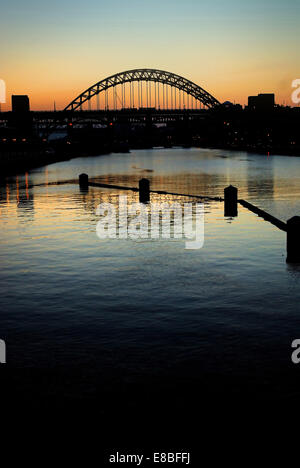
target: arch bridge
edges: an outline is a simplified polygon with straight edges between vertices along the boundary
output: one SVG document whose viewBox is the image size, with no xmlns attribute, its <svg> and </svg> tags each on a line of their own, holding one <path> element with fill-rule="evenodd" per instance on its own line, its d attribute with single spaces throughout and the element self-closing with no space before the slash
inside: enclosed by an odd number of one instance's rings
<svg viewBox="0 0 300 468">
<path fill-rule="evenodd" d="M 125 71 L 108 77 L 98 82 L 80 94 L 65 107 L 64 111 L 68 111 L 85 110 L 86 103 L 88 107 L 87 110 L 92 110 L 92 105 L 96 99 L 95 110 L 102 110 L 137 109 L 151 108 L 164 110 L 187 109 L 213 109 L 221 103 L 208 92 L 198 85 L 180 75 L 157 69 L 144 68 Z"/>
</svg>

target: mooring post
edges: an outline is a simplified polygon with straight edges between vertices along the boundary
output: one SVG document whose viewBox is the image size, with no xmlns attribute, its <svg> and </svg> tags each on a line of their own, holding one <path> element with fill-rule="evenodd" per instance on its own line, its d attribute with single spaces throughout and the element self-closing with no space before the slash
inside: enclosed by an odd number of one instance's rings
<svg viewBox="0 0 300 468">
<path fill-rule="evenodd" d="M 88 189 L 86 188 L 88 188 L 88 184 L 89 180 L 88 179 L 88 175 L 84 173 L 83 173 L 79 175 L 79 182 L 80 188 Z"/>
<path fill-rule="evenodd" d="M 287 257 L 286 261 L 289 263 L 300 263 L 300 216 L 294 216 L 287 221 Z"/>
<path fill-rule="evenodd" d="M 147 179 L 144 178 L 139 181 L 139 199 L 140 203 L 146 203 L 150 201 L 150 181 Z"/>
<path fill-rule="evenodd" d="M 229 217 L 234 217 L 238 215 L 238 208 L 237 204 L 238 200 L 238 189 L 231 185 L 224 189 L 224 216 Z"/>
</svg>

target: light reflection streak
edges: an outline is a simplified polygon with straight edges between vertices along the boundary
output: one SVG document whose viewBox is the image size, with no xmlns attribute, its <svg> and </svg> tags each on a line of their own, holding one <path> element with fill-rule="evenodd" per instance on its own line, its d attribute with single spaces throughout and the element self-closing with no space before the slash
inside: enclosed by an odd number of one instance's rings
<svg viewBox="0 0 300 468">
<path fill-rule="evenodd" d="M 20 200 L 19 197 L 19 183 L 18 176 L 16 176 L 16 191 L 17 203 L 18 205 Z"/>
<path fill-rule="evenodd" d="M 29 200 L 29 193 L 28 186 L 29 188 L 28 181 L 28 172 L 25 173 L 25 178 L 26 194 L 26 199 Z"/>
<path fill-rule="evenodd" d="M 9 206 L 10 203 L 10 192 L 9 185 L 7 182 L 6 187 L 6 201 Z"/>
</svg>

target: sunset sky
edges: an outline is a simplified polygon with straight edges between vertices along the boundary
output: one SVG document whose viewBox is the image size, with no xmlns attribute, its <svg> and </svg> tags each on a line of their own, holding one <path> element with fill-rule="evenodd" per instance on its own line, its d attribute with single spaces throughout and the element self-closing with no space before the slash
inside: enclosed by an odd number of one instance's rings
<svg viewBox="0 0 300 468">
<path fill-rule="evenodd" d="M 277 103 L 291 104 L 291 82 L 300 76 L 299 54 L 300 0 L 151 0 L 105 0 L 54 0 L 47 2 L 32 0 L 11 0 L 0 5 L 0 79 L 5 80 L 7 88 L 7 104 L 2 105 L 2 110 L 10 109 L 10 94 L 29 94 L 32 109 L 52 109 L 54 99 L 59 110 L 82 91 L 99 80 L 115 73 L 129 69 L 142 67 L 157 68 L 177 73 L 197 83 L 221 101 L 229 100 L 245 104 L 248 96 L 262 92 L 275 92 Z"/>
</svg>

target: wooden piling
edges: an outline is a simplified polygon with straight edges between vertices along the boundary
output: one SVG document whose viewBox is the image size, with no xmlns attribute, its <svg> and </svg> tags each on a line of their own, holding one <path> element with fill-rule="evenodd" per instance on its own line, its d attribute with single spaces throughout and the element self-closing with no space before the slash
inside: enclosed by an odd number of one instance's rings
<svg viewBox="0 0 300 468">
<path fill-rule="evenodd" d="M 236 217 L 238 214 L 238 189 L 231 185 L 224 189 L 224 216 L 227 217 Z"/>
<path fill-rule="evenodd" d="M 287 221 L 287 257 L 286 259 L 287 263 L 300 263 L 300 216 L 294 216 Z"/>
<path fill-rule="evenodd" d="M 144 178 L 139 181 L 139 199 L 140 203 L 146 203 L 150 201 L 150 181 L 147 179 Z"/>
<path fill-rule="evenodd" d="M 87 189 L 89 184 L 89 182 L 88 175 L 84 173 L 83 173 L 79 175 L 79 184 L 81 188 Z"/>
</svg>

